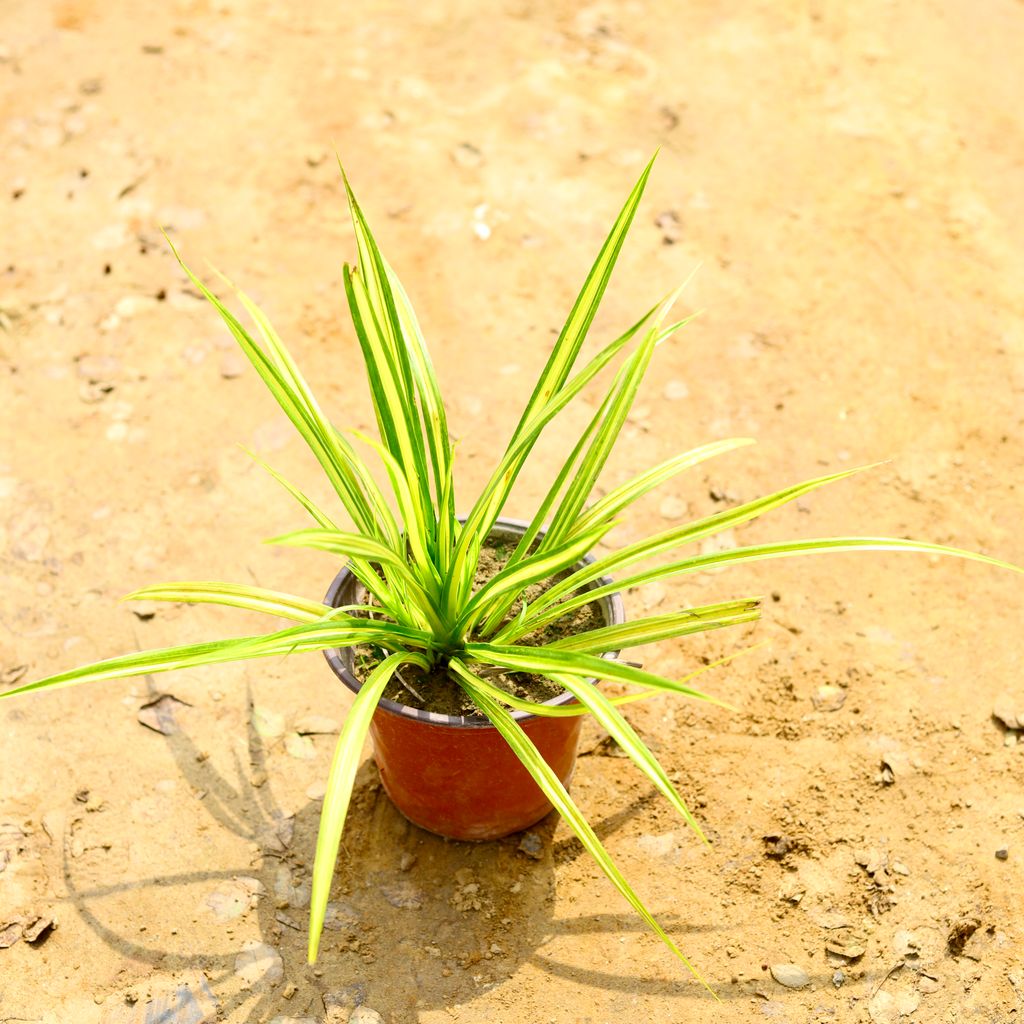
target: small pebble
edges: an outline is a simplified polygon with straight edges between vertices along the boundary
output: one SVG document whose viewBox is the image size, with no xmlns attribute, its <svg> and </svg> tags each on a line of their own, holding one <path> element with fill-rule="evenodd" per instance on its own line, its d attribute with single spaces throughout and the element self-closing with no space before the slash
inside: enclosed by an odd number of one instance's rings
<svg viewBox="0 0 1024 1024">
<path fill-rule="evenodd" d="M 285 735 L 284 744 L 287 753 L 294 758 L 308 760 L 316 759 L 316 751 L 312 740 L 296 732 L 290 732 Z"/>
<path fill-rule="evenodd" d="M 787 988 L 794 989 L 800 989 L 810 984 L 810 977 L 804 969 L 795 964 L 776 964 L 770 966 L 770 972 L 775 981 Z"/>
<path fill-rule="evenodd" d="M 245 371 L 246 362 L 238 353 L 230 352 L 223 355 L 220 361 L 219 368 L 220 376 L 225 379 L 234 379 L 242 376 Z"/>
<path fill-rule="evenodd" d="M 1007 847 L 999 847 L 995 852 L 995 857 L 999 860 L 1004 861 L 1008 859 L 1009 852 Z"/>
<path fill-rule="evenodd" d="M 543 857 L 543 844 L 539 834 L 532 832 L 528 832 L 523 835 L 518 846 L 519 851 L 532 859 L 539 860 Z"/>
<path fill-rule="evenodd" d="M 662 500 L 659 506 L 659 512 L 663 518 L 673 521 L 680 521 L 685 517 L 689 509 L 688 503 L 678 497 L 670 496 Z"/>
<path fill-rule="evenodd" d="M 663 244 L 670 245 L 674 244 L 682 238 L 682 226 L 678 214 L 673 210 L 669 209 L 658 214 L 654 222 L 656 227 L 661 231 Z"/>
<path fill-rule="evenodd" d="M 307 715 L 296 720 L 294 724 L 294 731 L 302 735 L 321 734 L 331 734 L 339 731 L 340 725 L 336 720 L 325 716 L 315 715 Z"/>
<path fill-rule="evenodd" d="M 1008 694 L 1002 694 L 995 701 L 992 712 L 993 716 L 997 719 L 1008 729 L 1012 730 L 1024 727 L 1024 707 L 1020 707 L 1020 700 Z"/>
<path fill-rule="evenodd" d="M 451 159 L 459 166 L 466 168 L 474 168 L 479 166 L 483 161 L 483 156 L 480 150 L 472 144 L 467 142 L 462 142 L 451 153 Z"/>
<path fill-rule="evenodd" d="M 834 987 L 839 988 L 844 984 L 846 977 L 842 970 L 837 970 L 833 973 L 832 980 Z"/>
<path fill-rule="evenodd" d="M 370 1007 L 364 1006 L 357 1006 L 352 1012 L 349 1018 L 349 1024 L 383 1024 L 383 1019 L 380 1013 Z"/>
<path fill-rule="evenodd" d="M 260 985 L 272 985 L 281 980 L 283 973 L 283 963 L 280 953 L 272 946 L 253 940 L 245 943 L 241 952 L 235 958 L 235 972 L 244 984 L 253 987 Z"/>
</svg>

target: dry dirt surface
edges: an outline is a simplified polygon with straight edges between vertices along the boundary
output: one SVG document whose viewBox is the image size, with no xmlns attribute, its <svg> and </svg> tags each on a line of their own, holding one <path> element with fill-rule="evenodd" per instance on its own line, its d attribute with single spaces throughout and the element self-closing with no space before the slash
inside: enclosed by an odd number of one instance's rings
<svg viewBox="0 0 1024 1024">
<path fill-rule="evenodd" d="M 128 650 L 259 630 L 265 622 L 230 610 L 121 605 L 119 597 L 146 583 L 188 578 L 248 581 L 318 597 L 337 568 L 327 555 L 261 546 L 260 539 L 305 525 L 290 501 L 238 446 L 245 445 L 327 502 L 313 461 L 171 257 L 162 226 L 196 268 L 210 260 L 262 302 L 339 425 L 367 428 L 372 421 L 341 287 L 341 262 L 355 258 L 333 151 L 338 148 L 381 242 L 419 309 L 458 435 L 460 508 L 465 509 L 503 446 L 592 257 L 645 159 L 662 147 L 651 184 L 593 336 L 607 339 L 702 264 L 683 301 L 705 312 L 658 355 L 603 484 L 707 440 L 742 434 L 760 440 L 654 493 L 614 537 L 621 542 L 818 474 L 887 459 L 881 466 L 738 530 L 725 543 L 844 534 L 912 536 L 1024 561 L 1020 491 L 1024 410 L 1024 128 L 1024 6 L 1017 0 L 899 3 L 551 2 L 288 3 L 265 0 L 6 0 L 0 13 L 0 687 Z M 639 923 L 560 824 L 547 819 L 527 842 L 449 843 L 406 824 L 387 802 L 369 759 L 362 768 L 318 967 L 303 962 L 310 863 L 326 768 L 348 698 L 317 655 L 67 690 L 0 706 L 0 1021 L 76 1024 L 239 1022 L 570 1022 L 1009 1023 L 1024 1016 L 1024 748 L 1014 715 L 1024 712 L 1020 577 L 983 566 L 913 555 L 848 555 L 762 563 L 625 595 L 629 614 L 760 593 L 767 601 L 757 629 L 640 651 L 647 666 L 671 674 L 762 639 L 769 643 L 706 680 L 738 713 L 673 700 L 629 710 L 713 839 L 705 849 L 590 725 L 573 791 L 628 875 L 720 997 L 716 1003 Z M 544 446 L 506 513 L 527 516 L 594 396 Z"/>
</svg>

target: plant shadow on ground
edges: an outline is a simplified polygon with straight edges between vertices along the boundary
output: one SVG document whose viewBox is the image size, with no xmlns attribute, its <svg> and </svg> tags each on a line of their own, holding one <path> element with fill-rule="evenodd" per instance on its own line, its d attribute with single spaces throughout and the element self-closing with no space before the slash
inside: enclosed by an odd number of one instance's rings
<svg viewBox="0 0 1024 1024">
<path fill-rule="evenodd" d="M 129 987 L 109 999 L 104 1024 L 195 1024 L 212 1019 L 263 1022 L 278 1014 L 346 1022 L 352 1007 L 366 1002 L 397 1024 L 419 1020 L 419 1011 L 463 1004 L 511 977 L 526 962 L 559 978 L 608 991 L 707 998 L 680 966 L 678 980 L 651 980 L 556 961 L 538 951 L 555 936 L 605 932 L 609 937 L 646 930 L 629 909 L 562 920 L 553 919 L 555 868 L 585 855 L 576 839 L 553 841 L 557 818 L 552 814 L 532 830 L 539 840 L 539 858 L 526 857 L 519 847 L 521 836 L 485 843 L 451 842 L 413 826 L 397 812 L 383 791 L 372 758 L 360 769 L 337 869 L 317 967 L 306 965 L 310 863 L 319 821 L 319 802 L 313 800 L 289 819 L 275 801 L 271 780 L 254 785 L 251 779 L 265 777 L 266 745 L 250 724 L 248 740 L 249 766 L 236 762 L 236 783 L 215 768 L 168 710 L 162 720 L 173 730 L 164 737 L 180 773 L 196 794 L 196 808 L 223 829 L 260 847 L 254 863 L 233 870 L 195 871 L 106 884 L 89 884 L 96 872 L 82 872 L 72 854 L 72 827 L 65 831 L 63 865 L 68 899 L 92 931 L 119 955 L 140 965 L 148 984 Z M 156 915 L 177 887 L 194 887 L 224 933 L 223 952 L 197 948 L 195 941 L 160 949 L 158 921 L 149 942 L 133 939 L 124 920 L 111 925 L 108 898 L 118 907 L 133 906 L 145 891 L 159 887 Z M 594 824 L 602 840 L 620 830 L 655 798 L 653 791 Z M 660 921 L 675 935 L 718 929 L 716 925 L 692 926 L 672 913 L 660 913 Z M 722 999 L 749 997 L 749 992 L 710 979 Z M 234 929 L 250 934 L 254 914 L 260 937 L 247 954 Z"/>
</svg>

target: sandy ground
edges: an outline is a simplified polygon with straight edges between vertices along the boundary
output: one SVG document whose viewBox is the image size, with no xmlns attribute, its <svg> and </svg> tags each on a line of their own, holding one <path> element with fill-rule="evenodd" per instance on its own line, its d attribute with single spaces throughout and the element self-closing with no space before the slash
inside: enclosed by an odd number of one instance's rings
<svg viewBox="0 0 1024 1024">
<path fill-rule="evenodd" d="M 419 308 L 459 437 L 461 508 L 491 468 L 612 216 L 652 150 L 663 151 L 594 336 L 609 337 L 702 263 L 684 302 L 706 312 L 658 357 L 604 484 L 710 438 L 749 434 L 760 440 L 653 495 L 617 533 L 621 541 L 830 470 L 886 459 L 884 466 L 735 532 L 737 541 L 849 533 L 915 536 L 1024 561 L 1020 524 L 1024 385 L 1024 128 L 1024 7 L 1019 2 L 545 3 L 531 2 L 310 3 L 7 0 L 0 10 L 0 675 L 4 685 L 126 650 L 247 631 L 264 623 L 225 611 L 163 606 L 143 621 L 117 599 L 140 584 L 222 577 L 320 596 L 335 569 L 328 556 L 262 547 L 259 540 L 303 524 L 287 497 L 238 448 L 244 443 L 327 501 L 314 466 L 209 309 L 189 290 L 157 229 L 163 224 L 194 266 L 210 260 L 262 301 L 340 425 L 368 427 L 368 406 L 341 291 L 341 261 L 355 257 L 332 150 L 338 147 L 381 242 Z M 333 736 L 295 734 L 304 715 L 344 718 L 346 698 L 317 655 L 157 679 L 180 702 L 170 737 L 139 724 L 148 684 L 125 682 L 5 704 L 0 711 L 0 923 L 53 917 L 50 933 L 0 949 L 0 1020 L 118 1024 L 347 1019 L 357 1003 L 399 1022 L 1013 1022 L 1024 1008 L 1024 746 L 991 715 L 1001 694 L 1022 710 L 1021 579 L 980 566 L 911 556 L 850 555 L 763 564 L 626 596 L 630 612 L 750 594 L 772 595 L 756 630 L 640 652 L 648 665 L 670 674 L 759 638 L 771 642 L 708 682 L 741 713 L 663 701 L 629 712 L 698 810 L 714 844 L 704 850 L 590 726 L 574 792 L 633 881 L 720 995 L 716 1004 L 639 924 L 555 821 L 540 826 L 541 859 L 525 857 L 515 839 L 479 846 L 445 842 L 404 824 L 365 764 L 339 870 L 335 912 L 319 967 L 304 966 L 305 899 L 318 806 Z M 569 435 L 553 439 L 506 511 L 528 514 Z M 811 984 L 791 991 L 766 969 L 780 963 L 804 968 Z"/>
</svg>

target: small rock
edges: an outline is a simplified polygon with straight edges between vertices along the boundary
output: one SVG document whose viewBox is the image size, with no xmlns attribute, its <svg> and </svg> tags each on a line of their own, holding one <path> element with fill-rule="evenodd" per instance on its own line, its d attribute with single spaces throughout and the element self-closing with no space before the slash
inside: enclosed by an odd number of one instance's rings
<svg viewBox="0 0 1024 1024">
<path fill-rule="evenodd" d="M 234 379 L 242 376 L 245 371 L 246 363 L 242 357 L 234 352 L 224 353 L 220 361 L 219 369 L 220 376 L 225 379 Z"/>
<path fill-rule="evenodd" d="M 335 720 L 326 716 L 314 715 L 308 715 L 296 720 L 294 724 L 294 731 L 302 735 L 325 734 L 331 734 L 339 731 L 341 725 Z"/>
<path fill-rule="evenodd" d="M 847 693 L 845 689 L 827 684 L 820 686 L 812 697 L 812 703 L 816 710 L 827 712 L 835 712 L 842 708 L 846 701 Z"/>
<path fill-rule="evenodd" d="M 285 725 L 283 716 L 263 706 L 252 705 L 251 718 L 252 725 L 258 735 L 265 739 L 274 739 L 280 737 L 285 732 Z"/>
<path fill-rule="evenodd" d="M 806 888 L 802 882 L 795 876 L 787 876 L 779 886 L 778 895 L 780 900 L 797 906 L 803 899 L 806 894 Z"/>
<path fill-rule="evenodd" d="M 965 917 L 954 921 L 947 936 L 947 945 L 950 952 L 955 956 L 961 956 L 968 941 L 975 933 L 980 926 L 980 921 L 973 917 Z"/>
<path fill-rule="evenodd" d="M 992 712 L 993 716 L 997 719 L 1008 729 L 1024 729 L 1024 707 L 1019 706 L 1023 703 L 1007 694 L 1002 694 L 995 701 Z"/>
<path fill-rule="evenodd" d="M 207 354 L 207 348 L 200 344 L 186 346 L 182 350 L 181 355 L 183 360 L 190 365 L 194 366 L 198 366 L 205 361 Z"/>
<path fill-rule="evenodd" d="M 675 832 L 670 832 L 661 835 L 647 834 L 639 836 L 636 841 L 637 845 L 645 855 L 658 858 L 669 858 L 678 850 L 677 836 Z"/>
<path fill-rule="evenodd" d="M 919 978 L 918 983 L 918 990 L 924 994 L 931 994 L 940 990 L 942 986 L 939 980 L 927 975 L 922 974 Z"/>
<path fill-rule="evenodd" d="M 773 859 L 781 860 L 795 847 L 790 838 L 784 834 L 770 834 L 762 837 L 765 847 L 765 855 Z"/>
<path fill-rule="evenodd" d="M 1000 847 L 995 851 L 995 855 L 996 859 L 1003 861 L 1007 860 L 1009 855 L 1008 847 Z"/>
<path fill-rule="evenodd" d="M 29 918 L 23 926 L 22 933 L 24 940 L 30 944 L 37 944 L 45 940 L 56 925 L 55 921 L 49 916 L 35 916 Z"/>
<path fill-rule="evenodd" d="M 253 940 L 245 944 L 241 953 L 236 957 L 234 966 L 235 972 L 244 983 L 249 986 L 264 985 L 271 985 L 283 978 L 283 962 L 280 954 L 273 946 Z"/>
<path fill-rule="evenodd" d="M 399 869 L 404 872 L 409 871 L 417 862 L 417 858 L 416 854 L 406 851 L 402 853 L 399 864 Z"/>
<path fill-rule="evenodd" d="M 264 849 L 283 853 L 291 843 L 294 832 L 294 817 L 275 817 L 272 821 L 259 827 L 257 831 L 256 840 Z"/>
<path fill-rule="evenodd" d="M 28 666 L 24 664 L 13 666 L 0 672 L 0 684 L 7 686 L 12 686 L 20 680 L 27 672 Z"/>
<path fill-rule="evenodd" d="M 732 529 L 726 529 L 700 541 L 698 547 L 701 555 L 712 555 L 722 553 L 736 549 L 739 545 Z M 728 564 L 715 567 L 705 568 L 702 571 L 716 574 L 727 570 Z"/>
<path fill-rule="evenodd" d="M 894 935 L 892 942 L 893 949 L 896 955 L 902 959 L 916 958 L 919 954 L 919 948 L 917 938 L 913 932 L 905 930 L 897 930 Z"/>
<path fill-rule="evenodd" d="M 543 843 L 540 836 L 534 832 L 527 832 L 522 837 L 517 848 L 520 852 L 533 859 L 538 860 L 542 859 L 543 855 Z"/>
<path fill-rule="evenodd" d="M 866 948 L 862 941 L 854 936 L 847 936 L 839 935 L 825 942 L 825 948 L 827 952 L 847 960 L 852 961 L 859 959 L 864 955 Z"/>
<path fill-rule="evenodd" d="M 286 752 L 291 756 L 300 759 L 310 760 L 315 759 L 316 755 L 315 747 L 312 740 L 305 736 L 300 735 L 296 732 L 290 732 L 285 735 L 284 744 Z"/>
<path fill-rule="evenodd" d="M 324 921 L 324 928 L 328 930 L 345 931 L 350 930 L 360 922 L 360 916 L 354 907 L 346 902 L 337 901 L 328 903 L 326 907 Z"/>
<path fill-rule="evenodd" d="M 830 909 L 816 914 L 812 914 L 812 918 L 817 925 L 822 928 L 828 930 L 832 930 L 850 927 L 850 922 L 848 918 L 836 911 Z"/>
<path fill-rule="evenodd" d="M 670 496 L 663 499 L 659 505 L 659 512 L 662 517 L 673 522 L 678 522 L 684 519 L 690 509 L 687 502 L 675 496 Z"/>
<path fill-rule="evenodd" d="M 472 144 L 467 142 L 462 142 L 451 153 L 452 160 L 459 166 L 466 168 L 474 168 L 479 166 L 483 161 L 483 156 L 480 150 Z"/>
<path fill-rule="evenodd" d="M 85 354 L 75 360 L 76 364 L 76 372 L 79 378 L 89 382 L 96 383 L 110 381 L 119 375 L 121 370 L 121 363 L 116 357 L 105 355 Z"/>
<path fill-rule="evenodd" d="M 673 210 L 667 210 L 657 215 L 654 222 L 656 227 L 661 231 L 663 244 L 670 245 L 674 244 L 682 238 L 682 225 L 678 214 Z"/>
<path fill-rule="evenodd" d="M 393 884 L 380 885 L 380 891 L 389 904 L 399 909 L 420 909 L 423 904 L 423 893 L 410 882 L 402 880 Z"/>
<path fill-rule="evenodd" d="M 352 1012 L 349 1017 L 349 1024 L 383 1024 L 383 1019 L 380 1013 L 370 1007 L 364 1006 L 357 1006 Z"/>
<path fill-rule="evenodd" d="M 123 319 L 128 319 L 157 307 L 157 300 L 149 296 L 129 295 L 119 300 L 115 307 L 114 313 Z"/>
<path fill-rule="evenodd" d="M 323 993 L 322 999 L 329 1024 L 344 1024 L 348 1019 L 349 1013 L 356 1007 L 362 1005 L 366 998 L 366 993 L 364 984 L 360 982 L 354 982 L 342 988 Z"/>
<path fill-rule="evenodd" d="M 310 886 L 309 882 L 294 884 L 290 868 L 283 863 L 277 866 L 274 883 L 274 892 L 279 908 L 290 907 L 297 909 L 303 909 L 309 905 L 310 895 Z"/>
<path fill-rule="evenodd" d="M 22 923 L 19 919 L 5 923 L 0 923 L 0 950 L 8 948 L 15 944 L 23 935 Z"/>
<path fill-rule="evenodd" d="M 148 621 L 154 618 L 158 607 L 157 602 L 140 600 L 132 604 L 131 610 L 134 615 L 142 621 Z"/>
<path fill-rule="evenodd" d="M 837 990 L 843 985 L 846 979 L 844 972 L 841 970 L 836 970 L 833 974 L 832 979 L 832 983 Z"/>
<path fill-rule="evenodd" d="M 868 1008 L 870 1017 L 874 1024 L 896 1024 L 899 1017 L 899 1011 L 897 1007 L 895 998 L 887 992 L 879 990 L 872 996 Z"/>
<path fill-rule="evenodd" d="M 80 382 L 78 390 L 79 400 L 85 404 L 96 404 L 104 400 L 116 388 L 113 383 L 106 381 L 94 381 L 90 380 Z"/>
<path fill-rule="evenodd" d="M 224 922 L 234 920 L 253 907 L 259 897 L 266 891 L 264 886 L 258 879 L 244 876 L 223 882 L 213 892 L 209 893 L 204 901 L 205 906 L 212 911 L 217 920 Z"/>
<path fill-rule="evenodd" d="M 794 964 L 775 964 L 770 966 L 770 972 L 775 981 L 787 988 L 794 989 L 800 989 L 806 987 L 810 982 L 810 977 L 804 969 Z"/>
</svg>

